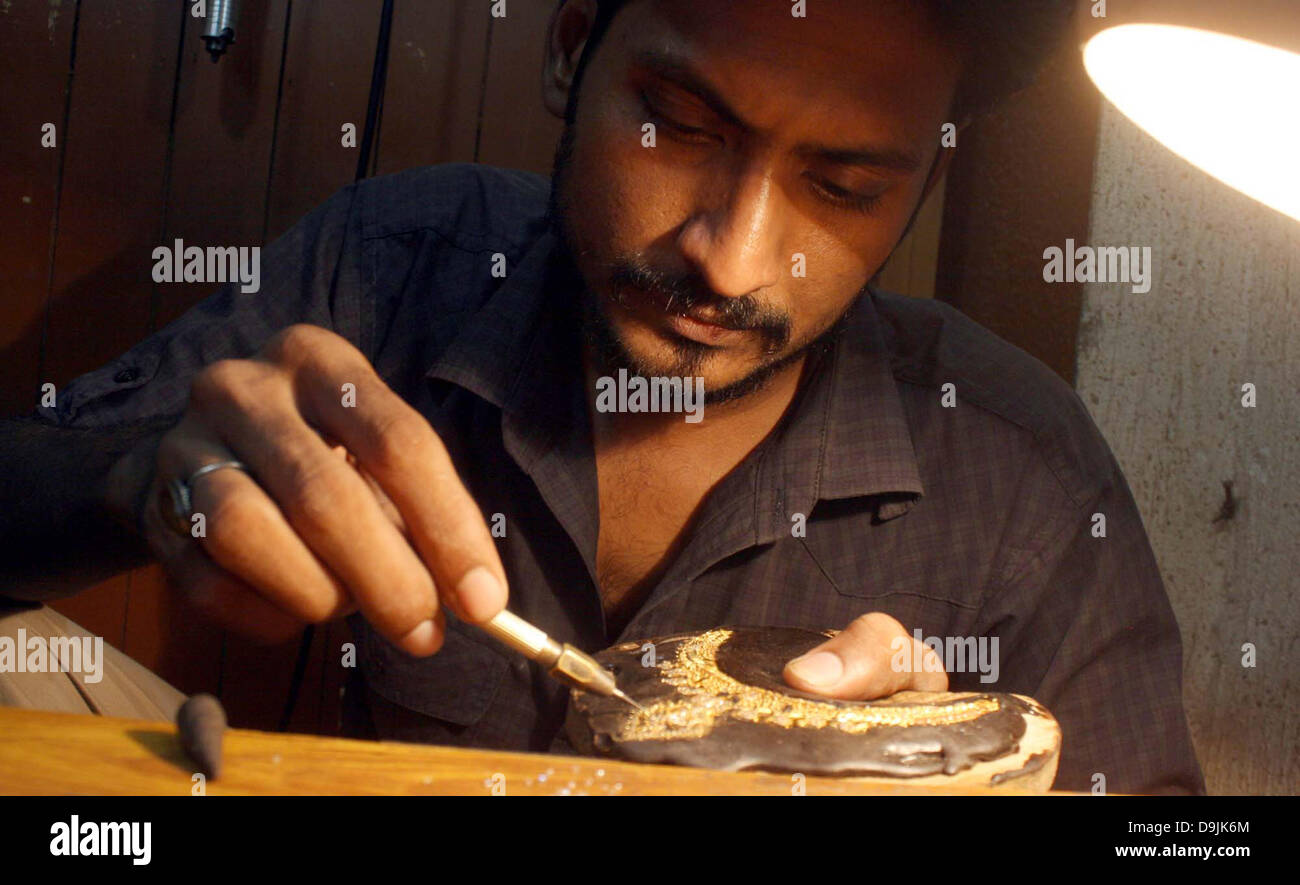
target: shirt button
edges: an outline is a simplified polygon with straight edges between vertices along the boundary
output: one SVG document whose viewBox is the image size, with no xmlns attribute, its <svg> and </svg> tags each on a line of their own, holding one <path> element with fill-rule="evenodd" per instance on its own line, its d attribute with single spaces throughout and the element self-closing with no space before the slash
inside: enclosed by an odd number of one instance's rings
<svg viewBox="0 0 1300 885">
<path fill-rule="evenodd" d="M 115 375 L 113 380 L 117 383 L 122 384 L 131 382 L 137 379 L 141 373 L 137 367 L 133 366 L 119 370 Z"/>
</svg>

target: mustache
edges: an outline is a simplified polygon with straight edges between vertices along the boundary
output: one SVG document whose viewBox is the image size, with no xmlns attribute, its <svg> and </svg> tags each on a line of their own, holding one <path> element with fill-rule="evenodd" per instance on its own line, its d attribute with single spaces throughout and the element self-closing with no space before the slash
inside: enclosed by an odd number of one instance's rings
<svg viewBox="0 0 1300 885">
<path fill-rule="evenodd" d="M 622 307 L 632 307 L 647 300 L 666 313 L 681 315 L 733 330 L 759 332 L 767 339 L 770 350 L 778 350 L 789 341 L 791 323 L 789 317 L 782 312 L 762 303 L 752 296 L 729 297 L 717 295 L 697 276 L 668 273 L 655 268 L 639 257 L 617 260 L 610 269 L 612 299 Z"/>
</svg>

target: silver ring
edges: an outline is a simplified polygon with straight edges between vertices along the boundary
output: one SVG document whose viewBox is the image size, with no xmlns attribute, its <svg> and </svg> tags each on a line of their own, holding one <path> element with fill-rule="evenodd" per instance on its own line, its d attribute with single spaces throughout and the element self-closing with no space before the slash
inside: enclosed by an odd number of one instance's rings
<svg viewBox="0 0 1300 885">
<path fill-rule="evenodd" d="M 195 481 L 202 476 L 223 468 L 234 468 L 247 472 L 247 468 L 245 464 L 236 460 L 227 460 L 210 463 L 203 466 L 194 471 L 185 482 L 186 485 L 192 487 Z"/>
<path fill-rule="evenodd" d="M 248 472 L 245 464 L 236 460 L 224 460 L 210 463 L 198 468 L 185 481 L 178 478 L 170 479 L 164 486 L 169 499 L 170 507 L 164 506 L 160 508 L 166 522 L 173 531 L 182 536 L 189 537 L 191 532 L 191 523 L 193 515 L 192 494 L 193 483 L 200 477 L 223 468 L 233 468 Z"/>
</svg>

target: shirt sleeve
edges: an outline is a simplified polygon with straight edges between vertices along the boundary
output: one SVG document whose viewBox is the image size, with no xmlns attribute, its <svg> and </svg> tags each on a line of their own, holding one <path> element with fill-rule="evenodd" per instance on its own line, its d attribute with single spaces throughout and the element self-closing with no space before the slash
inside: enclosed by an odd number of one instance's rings
<svg viewBox="0 0 1300 885">
<path fill-rule="evenodd" d="M 1055 789 L 1117 793 L 1205 793 L 1204 781 L 1193 747 L 1182 700 L 1182 650 L 1179 630 L 1137 507 L 1119 466 L 1106 451 L 1112 470 L 1101 490 L 1080 505 L 1064 493 L 1055 497 L 1052 516 L 1041 521 L 1043 544 L 1021 564 L 987 606 L 983 619 L 989 636 L 998 636 L 1004 655 L 1001 688 L 1030 694 L 1049 708 L 1062 727 L 1062 747 Z"/>
<path fill-rule="evenodd" d="M 61 427 L 105 428 L 167 416 L 179 416 L 186 406 L 192 377 L 205 366 L 220 359 L 250 357 L 276 332 L 295 323 L 308 323 L 331 329 L 365 351 L 362 292 L 365 281 L 360 218 L 354 207 L 355 184 L 344 189 L 304 217 L 285 234 L 260 251 L 260 288 L 254 292 L 242 292 L 239 281 L 225 284 L 186 313 L 111 362 L 77 378 L 59 392 L 56 407 L 38 407 L 36 417 Z"/>
</svg>

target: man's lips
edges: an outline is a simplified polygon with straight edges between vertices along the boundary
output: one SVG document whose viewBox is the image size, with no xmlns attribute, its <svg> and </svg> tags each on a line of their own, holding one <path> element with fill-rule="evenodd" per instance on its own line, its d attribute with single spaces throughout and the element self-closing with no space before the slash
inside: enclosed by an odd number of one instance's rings
<svg viewBox="0 0 1300 885">
<path fill-rule="evenodd" d="M 717 346 L 722 346 L 744 334 L 744 330 L 737 329 L 698 319 L 693 316 L 670 314 L 667 318 L 667 323 L 678 335 L 700 343 Z"/>
<path fill-rule="evenodd" d="M 666 326 L 679 336 L 701 343 L 716 346 L 723 346 L 741 337 L 749 330 L 725 324 L 712 312 L 705 310 L 673 311 L 668 302 L 639 292 L 633 303 L 637 306 L 631 311 L 653 326 Z"/>
</svg>

